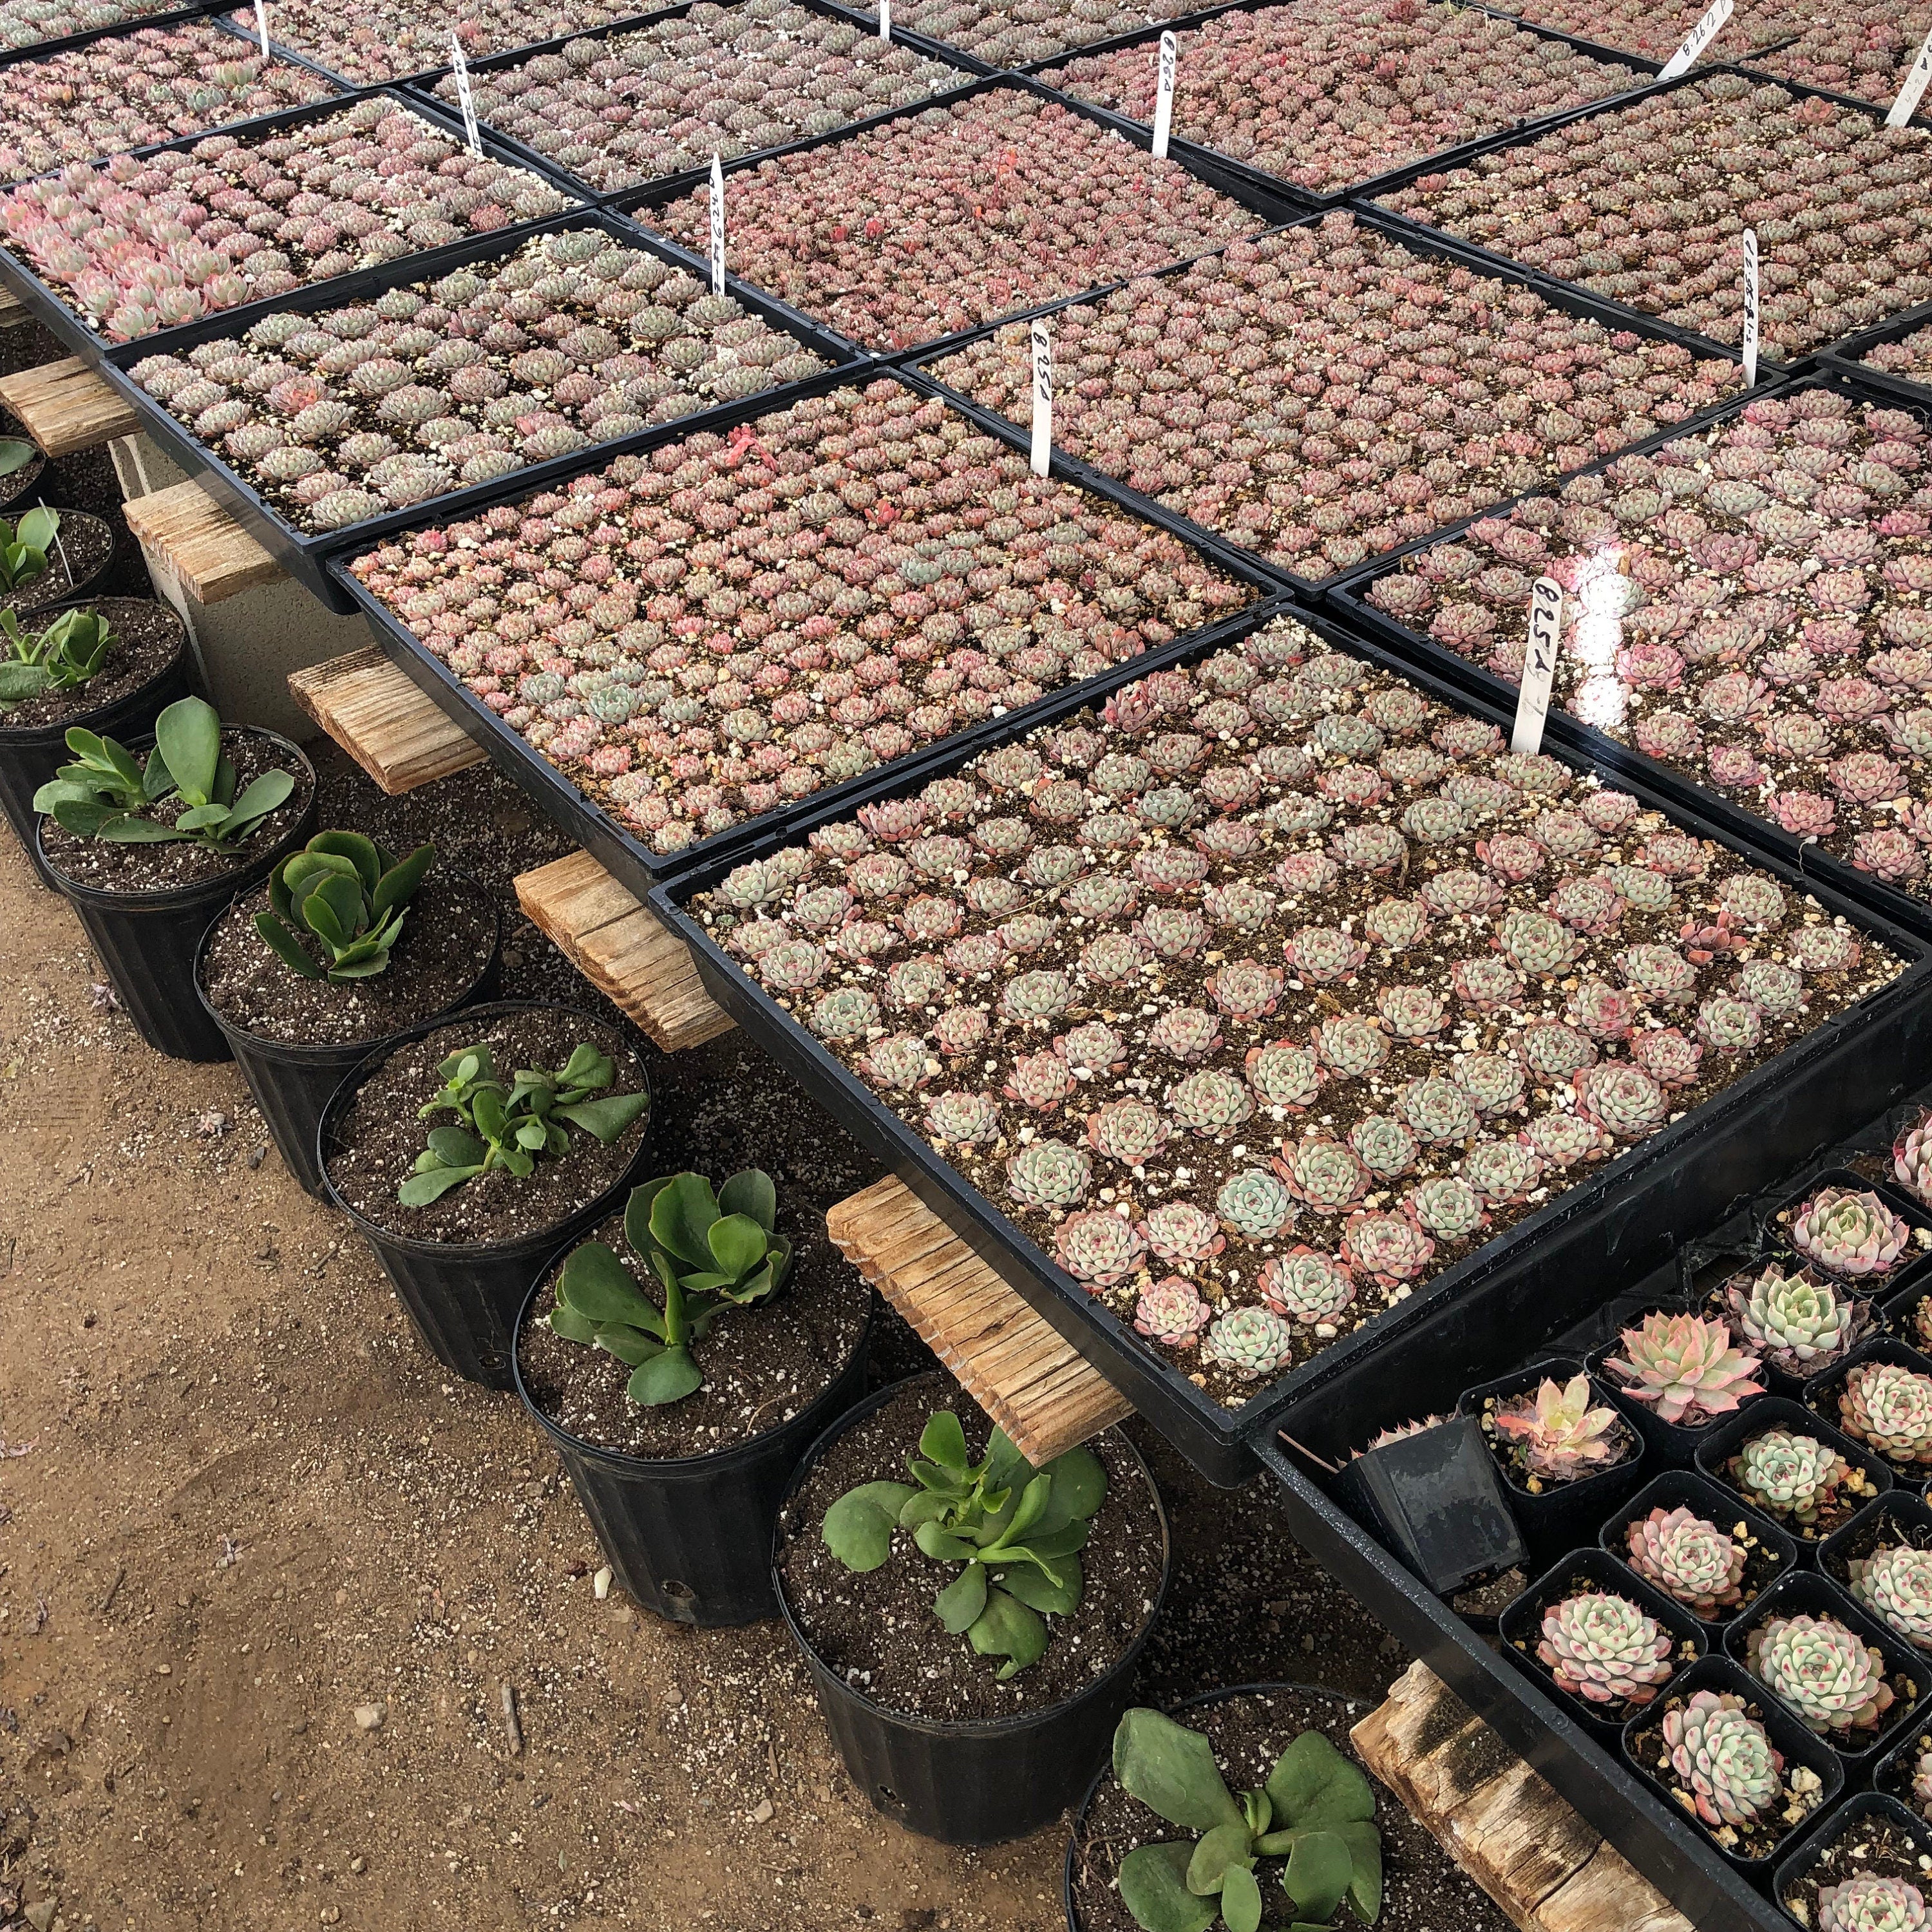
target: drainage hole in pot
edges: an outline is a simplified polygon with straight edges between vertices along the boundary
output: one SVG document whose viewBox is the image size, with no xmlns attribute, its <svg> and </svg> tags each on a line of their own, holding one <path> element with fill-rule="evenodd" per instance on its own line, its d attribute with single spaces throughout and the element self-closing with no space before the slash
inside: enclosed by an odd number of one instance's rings
<svg viewBox="0 0 1932 1932">
<path fill-rule="evenodd" d="M 877 1787 L 879 1800 L 884 1804 L 896 1808 L 902 1807 L 904 1802 L 890 1786 L 882 1784 Z"/>
<path fill-rule="evenodd" d="M 688 1584 L 677 1580 L 667 1580 L 661 1582 L 660 1590 L 665 1598 L 679 1604 L 688 1604 L 695 1601 L 696 1592 Z"/>
</svg>

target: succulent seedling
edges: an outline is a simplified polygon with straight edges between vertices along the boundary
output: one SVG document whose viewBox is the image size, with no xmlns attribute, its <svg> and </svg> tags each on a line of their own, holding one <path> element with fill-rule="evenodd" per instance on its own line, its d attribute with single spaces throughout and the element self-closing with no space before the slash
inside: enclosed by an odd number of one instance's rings
<svg viewBox="0 0 1932 1932">
<path fill-rule="evenodd" d="M 270 877 L 271 910 L 257 914 L 254 925 L 262 939 L 292 970 L 304 978 L 341 981 L 374 976 L 386 970 L 411 900 L 436 856 L 434 845 L 425 842 L 401 860 L 363 834 L 332 830 L 316 835 L 304 849 L 285 859 Z M 298 934 L 304 932 L 321 944 L 325 960 L 320 964 Z"/>
<path fill-rule="evenodd" d="M 65 692 L 80 688 L 97 675 L 116 637 L 109 621 L 96 610 L 64 610 L 38 632 L 22 628 L 14 612 L 0 609 L 0 640 L 4 640 L 5 655 L 0 656 L 0 708 L 22 702 L 50 690 Z"/>
<path fill-rule="evenodd" d="M 0 591 L 10 593 L 32 583 L 46 572 L 48 562 L 47 553 L 56 538 L 60 522 L 58 512 L 44 505 L 36 505 L 22 514 L 16 524 L 0 518 Z"/>
</svg>

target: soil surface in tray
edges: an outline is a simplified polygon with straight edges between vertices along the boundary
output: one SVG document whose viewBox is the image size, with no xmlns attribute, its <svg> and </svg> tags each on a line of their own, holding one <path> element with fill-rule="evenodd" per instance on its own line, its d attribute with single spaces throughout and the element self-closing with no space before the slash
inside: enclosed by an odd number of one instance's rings
<svg viewBox="0 0 1932 1932">
<path fill-rule="evenodd" d="M 202 985 L 215 1009 L 232 1024 L 268 1040 L 302 1046 L 328 1046 L 377 1040 L 443 1011 L 474 985 L 487 960 L 495 934 L 490 910 L 482 895 L 460 882 L 439 878 L 435 868 L 410 902 L 385 971 L 373 976 L 340 982 L 306 979 L 292 971 L 256 930 L 256 917 L 272 910 L 268 887 L 265 882 L 222 914 L 203 962 Z M 326 947 L 304 928 L 291 928 L 310 957 L 326 967 Z"/>
<path fill-rule="evenodd" d="M 825 1236 L 821 1216 L 788 1217 L 781 1198 L 778 1231 L 791 1234 L 796 1245 L 792 1274 L 779 1296 L 764 1305 L 722 1314 L 692 1352 L 706 1378 L 701 1389 L 676 1402 L 645 1408 L 632 1401 L 626 1390 L 632 1370 L 605 1350 L 566 1341 L 548 1325 L 556 1300 L 554 1274 L 519 1337 L 519 1360 L 527 1390 L 541 1411 L 579 1440 L 628 1456 L 658 1461 L 708 1455 L 753 1439 L 789 1422 L 821 1394 L 849 1360 L 865 1327 L 872 1291 Z M 625 1243 L 621 1211 L 592 1229 L 587 1238 L 608 1245 L 652 1299 L 662 1305 L 662 1287 Z"/>
<path fill-rule="evenodd" d="M 1932 1895 L 1932 1833 L 1908 1832 L 1892 1820 L 1874 1817 L 1842 1828 L 1797 1882 L 1780 1886 L 1779 1900 L 1803 1927 L 1816 1928 L 1821 1924 L 1820 1892 L 1840 1890 L 1864 1876 L 1890 1880 L 1909 1888 L 1922 1904 Z"/>
<path fill-rule="evenodd" d="M 251 733 L 226 728 L 222 734 L 223 752 L 236 771 L 238 798 L 257 777 L 272 770 L 286 770 L 295 778 L 295 788 L 285 802 L 261 820 L 254 831 L 225 855 L 190 838 L 164 843 L 125 843 L 77 836 L 48 818 L 40 820 L 42 844 L 54 869 L 78 884 L 101 890 L 142 894 L 196 884 L 244 868 L 273 850 L 299 822 L 314 787 L 311 778 L 293 755 L 274 742 Z M 172 794 L 147 808 L 146 817 L 170 826 L 190 808 Z"/>
<path fill-rule="evenodd" d="M 182 620 L 164 604 L 152 599 L 102 598 L 83 606 L 106 619 L 114 634 L 100 670 L 85 684 L 67 692 L 50 690 L 0 710 L 0 737 L 9 732 L 62 726 L 131 694 L 167 667 L 181 650 L 186 638 Z M 42 612 L 20 620 L 22 635 L 37 635 L 56 620 L 58 613 Z"/>
<path fill-rule="evenodd" d="M 438 1067 L 446 1058 L 482 1044 L 490 1048 L 499 1076 L 506 1080 L 524 1066 L 561 1070 L 579 1042 L 594 1045 L 615 1060 L 614 1080 L 593 1098 L 638 1094 L 645 1084 L 643 1060 L 620 1034 L 572 1012 L 547 1010 L 452 1022 L 398 1049 L 365 1081 L 337 1125 L 337 1142 L 325 1162 L 328 1176 L 348 1203 L 382 1229 L 416 1240 L 451 1244 L 510 1243 L 555 1227 L 620 1180 L 651 1126 L 648 1109 L 609 1144 L 568 1126 L 569 1147 L 562 1155 L 539 1154 L 532 1174 L 519 1178 L 497 1168 L 457 1186 L 427 1206 L 404 1207 L 395 1196 L 435 1126 L 455 1124 L 455 1114 L 445 1108 L 426 1120 L 418 1114 L 444 1084 Z"/>
<path fill-rule="evenodd" d="M 1291 1687 L 1192 1709 L 1170 1709 L 1176 1720 L 1207 1736 L 1230 1792 L 1262 1787 L 1273 1764 L 1295 1737 L 1306 1730 L 1320 1732 L 1359 1764 L 1348 1733 L 1365 1712 L 1341 1700 Z M 1496 1910 L 1415 1819 L 1372 1776 L 1383 1862 L 1383 1925 L 1400 1932 L 1482 1932 L 1496 1922 Z M 1075 1835 L 1072 1883 L 1076 1932 L 1138 1932 L 1137 1922 L 1119 1898 L 1115 1880 L 1121 1860 L 1139 1844 L 1170 1842 L 1187 1834 L 1126 1792 L 1105 1772 Z M 1286 1927 L 1292 1915 L 1280 1879 L 1286 1861 L 1270 1858 L 1257 1866 L 1268 1925 Z"/>
<path fill-rule="evenodd" d="M 826 1509 L 850 1490 L 870 1480 L 901 1480 L 928 1418 L 950 1407 L 964 1426 L 970 1456 L 983 1456 L 992 1427 L 972 1402 L 962 1400 L 949 1377 L 920 1378 L 839 1437 L 823 1455 L 780 1516 L 778 1564 L 786 1601 L 819 1658 L 876 1706 L 940 1724 L 982 1720 L 1042 1711 L 1076 1696 L 1130 1649 L 1153 1610 L 1162 1578 L 1162 1540 L 1153 1497 L 1121 1438 L 1112 1432 L 1090 1444 L 1106 1470 L 1108 1490 L 1080 1556 L 1084 1580 L 1081 1602 L 1070 1615 L 1048 1618 L 1052 1640 L 1041 1660 L 1003 1684 L 994 1681 L 998 1659 L 980 1657 L 963 1636 L 947 1634 L 932 1610 L 933 1600 L 958 1574 L 958 1566 L 926 1558 L 902 1529 L 893 1532 L 893 1555 L 881 1568 L 861 1574 L 848 1570 L 825 1546 L 820 1531 Z"/>
</svg>

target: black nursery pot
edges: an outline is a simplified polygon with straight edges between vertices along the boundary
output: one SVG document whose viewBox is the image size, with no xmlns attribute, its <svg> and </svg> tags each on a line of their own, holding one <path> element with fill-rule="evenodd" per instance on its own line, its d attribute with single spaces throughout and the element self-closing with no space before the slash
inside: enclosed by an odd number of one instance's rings
<svg viewBox="0 0 1932 1932">
<path fill-rule="evenodd" d="M 344 1199 L 326 1172 L 340 1123 L 362 1084 L 401 1047 L 450 1023 L 446 1014 L 401 1030 L 364 1055 L 328 1098 L 317 1128 L 316 1159 L 327 1198 L 344 1214 L 374 1250 L 430 1352 L 452 1372 L 465 1380 L 508 1393 L 514 1386 L 513 1363 L 514 1330 L 533 1275 L 559 1246 L 580 1237 L 628 1195 L 652 1150 L 648 1127 L 629 1165 L 614 1182 L 565 1220 L 527 1237 L 502 1243 L 443 1244 L 399 1234 L 369 1220 Z M 586 1012 L 543 1002 L 496 1001 L 461 1010 L 484 1023 L 510 1012 L 548 1010 L 570 1012 L 600 1033 L 610 1029 Z"/>
<path fill-rule="evenodd" d="M 1748 1438 L 1775 1426 L 1816 1438 L 1835 1450 L 1867 1477 L 1877 1496 L 1893 1487 L 1892 1473 L 1883 1462 L 1802 1404 L 1782 1397 L 1766 1396 L 1712 1425 L 1696 1455 L 1697 1471 L 1724 1492 L 1743 1499 L 1724 1472 L 1724 1464 Z M 1809 1534 L 1795 1525 L 1788 1526 L 1772 1516 L 1801 1549 L 1822 1544 L 1833 1532 L 1828 1528 Z"/>
<path fill-rule="evenodd" d="M 1593 1545 L 1595 1530 L 1606 1514 L 1640 1486 L 1646 1474 L 1644 1439 L 1626 1420 L 1632 1438 L 1623 1460 L 1566 1483 L 1549 1482 L 1539 1492 L 1527 1489 L 1520 1474 L 1497 1451 L 1504 1438 L 1493 1438 L 1484 1431 L 1484 1444 L 1496 1464 L 1509 1506 L 1523 1533 L 1533 1564 L 1547 1566 L 1565 1552 Z M 1533 1390 L 1545 1378 L 1566 1383 L 1582 1370 L 1582 1364 L 1570 1358 L 1550 1358 L 1462 1392 L 1456 1413 L 1480 1421 L 1485 1400 L 1510 1397 Z M 1594 1402 L 1622 1412 L 1593 1377 L 1592 1388 Z"/>
<path fill-rule="evenodd" d="M 706 1627 L 734 1626 L 770 1618 L 778 1612 L 772 1555 L 778 1508 L 805 1451 L 862 1395 L 876 1297 L 849 1358 L 820 1394 L 789 1421 L 745 1442 L 704 1456 L 653 1460 L 617 1453 L 574 1436 L 539 1408 L 525 1384 L 516 1349 L 511 1354 L 514 1385 L 527 1412 L 556 1448 L 617 1582 L 640 1604 L 667 1620 Z M 577 1243 L 562 1246 L 545 1262 L 520 1312 L 518 1334 L 530 1323 L 544 1286 Z"/>
<path fill-rule="evenodd" d="M 1614 1339 L 1592 1350 L 1586 1360 L 1588 1371 L 1618 1411 L 1637 1431 L 1657 1466 L 1687 1469 L 1694 1464 L 1700 1447 L 1708 1439 L 1712 1428 L 1735 1414 L 1748 1411 L 1762 1396 L 1744 1396 L 1738 1411 L 1724 1412 L 1694 1424 L 1662 1420 L 1654 1406 L 1630 1396 L 1613 1371 L 1606 1366 L 1609 1359 L 1622 1353 L 1622 1340 Z M 1635 1328 L 1643 1318 L 1640 1316 L 1629 1325 Z"/>
<path fill-rule="evenodd" d="M 1868 1336 L 1850 1355 L 1807 1382 L 1804 1387 L 1804 1406 L 1834 1427 L 1842 1427 L 1839 1414 L 1839 1399 L 1851 1370 L 1864 1363 L 1885 1363 L 1902 1367 L 1920 1376 L 1932 1375 L 1932 1360 L 1922 1352 L 1886 1335 Z M 1905 1464 L 1874 1448 L 1869 1451 L 1886 1465 L 1897 1488 L 1924 1495 L 1932 1472 L 1924 1464 Z"/>
<path fill-rule="evenodd" d="M 53 607 L 76 601 L 110 569 L 118 545 L 113 526 L 88 512 L 66 509 L 60 512 L 60 542 L 48 553 L 48 567 L 43 576 L 13 594 L 0 595 L 0 603 L 22 615 L 50 612 Z M 102 554 L 76 575 L 70 572 L 74 538 L 84 528 L 89 534 L 92 544 L 105 540 Z M 8 517 L 8 522 L 18 522 L 17 514 Z"/>
<path fill-rule="evenodd" d="M 1900 1488 L 1882 1495 L 1818 1548 L 1818 1570 L 1850 1594 L 1850 1562 L 1868 1554 L 1881 1543 L 1906 1543 L 1922 1550 L 1932 1550 L 1932 1510 L 1921 1496 Z M 1868 1615 L 1889 1629 L 1885 1618 L 1861 1604 Z M 1915 1648 L 1901 1634 L 1898 1640 Z"/>
<path fill-rule="evenodd" d="M 395 1034 L 344 1044 L 309 1045 L 272 1040 L 232 1024 L 208 999 L 202 984 L 206 953 L 220 920 L 212 918 L 196 950 L 194 991 L 202 1007 L 224 1037 L 284 1163 L 307 1192 L 319 1198 L 327 1198 L 318 1153 L 318 1128 L 326 1102 L 352 1069 L 371 1054 L 385 1051 L 402 1036 Z M 500 922 L 494 899 L 479 883 L 464 874 L 453 872 L 439 875 L 470 894 L 489 915 L 490 944 L 469 986 L 430 1020 L 435 1025 L 495 991 L 499 974 Z"/>
<path fill-rule="evenodd" d="M 1737 1607 L 1706 1619 L 1686 1604 L 1678 1606 L 1708 1630 L 1714 1631 L 1750 1612 L 1758 1596 L 1800 1563 L 1798 1544 L 1784 1528 L 1748 1504 L 1736 1492 L 1690 1472 L 1668 1472 L 1656 1478 L 1604 1525 L 1598 1539 L 1600 1549 L 1617 1560 L 1635 1582 L 1646 1582 L 1628 1564 L 1628 1526 L 1660 1508 L 1667 1510 L 1687 1505 L 1704 1519 L 1727 1529 L 1742 1522 L 1768 1560 L 1755 1569 L 1748 1564 L 1741 1586 L 1755 1591 Z"/>
<path fill-rule="evenodd" d="M 68 758 L 64 734 L 75 727 L 121 741 L 152 733 L 158 713 L 169 704 L 190 694 L 186 629 L 184 625 L 176 655 L 140 686 L 111 702 L 42 726 L 10 728 L 0 713 L 0 806 L 43 884 L 59 890 L 58 880 L 39 850 L 32 796 Z"/>
<path fill-rule="evenodd" d="M 274 748 L 278 764 L 296 770 L 308 784 L 308 801 L 296 824 L 273 847 L 244 866 L 188 885 L 143 893 L 111 891 L 76 882 L 48 866 L 53 883 L 73 907 L 123 1007 L 151 1047 L 170 1058 L 202 1062 L 222 1061 L 232 1057 L 228 1039 L 203 1007 L 196 992 L 196 961 L 207 928 L 234 896 L 258 884 L 313 834 L 318 806 L 314 769 L 298 746 L 276 733 L 252 728 L 226 727 L 224 730 L 266 742 Z M 35 848 L 42 865 L 49 865 L 38 825 Z"/>
<path fill-rule="evenodd" d="M 1777 1866 L 1772 1894 L 1779 1906 L 1800 1925 L 1808 1922 L 1797 1918 L 1793 1901 L 1798 1899 L 1799 1888 L 1825 1852 L 1849 1833 L 1894 1825 L 1926 1849 L 1932 1827 L 1894 1797 L 1880 1791 L 1856 1793 L 1838 1811 L 1814 1828 Z"/>
<path fill-rule="evenodd" d="M 781 1612 L 812 1676 L 820 1710 L 849 1774 L 877 1810 L 920 1835 L 944 1844 L 986 1846 L 1028 1836 L 1060 1814 L 1088 1787 L 1109 1754 L 1113 1734 L 1130 1701 L 1138 1660 L 1160 1615 L 1172 1575 L 1172 1554 L 1165 1508 L 1145 1464 L 1130 1444 L 1127 1450 L 1148 1489 L 1160 1528 L 1163 1552 L 1161 1581 L 1154 1606 L 1134 1641 L 1112 1666 L 1066 1702 L 1005 1718 L 945 1724 L 884 1710 L 848 1683 L 816 1654 L 794 1614 L 777 1573 L 776 1534 L 768 1559 Z M 782 1510 L 836 1438 L 893 1399 L 901 1386 L 893 1383 L 848 1412 L 814 1442 L 780 1498 Z"/>
</svg>

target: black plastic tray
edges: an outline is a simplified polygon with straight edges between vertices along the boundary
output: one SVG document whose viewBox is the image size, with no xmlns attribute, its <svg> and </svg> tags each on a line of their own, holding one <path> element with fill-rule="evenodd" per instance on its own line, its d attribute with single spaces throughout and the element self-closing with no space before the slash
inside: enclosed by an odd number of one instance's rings
<svg viewBox="0 0 1932 1932">
<path fill-rule="evenodd" d="M 852 800 L 818 798 L 728 855 L 694 857 L 650 896 L 652 909 L 691 946 L 709 992 L 772 1057 L 1108 1378 L 1213 1481 L 1232 1486 L 1252 1473 L 1252 1444 L 1286 1426 L 1300 1435 L 1328 1430 L 1338 1412 L 1333 1391 L 1350 1377 L 1382 1383 L 1423 1352 L 1418 1332 L 1448 1326 L 1469 1336 L 1514 1338 L 1509 1361 L 1565 1294 L 1597 1305 L 1622 1275 L 1642 1274 L 1679 1226 L 1711 1218 L 1768 1160 L 1795 1162 L 1838 1121 L 1843 1130 L 1870 1114 L 1873 1098 L 1932 1037 L 1927 947 L 1868 914 L 1852 915 L 1907 963 L 1898 980 L 1561 1196 L 1235 1409 L 1223 1408 L 1161 1359 L 957 1172 L 746 974 L 684 908 L 742 860 L 766 854 L 848 812 Z M 1276 614 L 1293 615 L 1341 649 L 1409 679 L 1426 693 L 1506 728 L 1510 715 L 1285 599 L 1247 613 L 1228 628 L 1238 636 Z M 1716 837 L 1838 913 L 1850 910 L 1843 899 L 1636 782 L 1618 781 L 1700 836 Z M 1098 694 L 1159 667 L 1146 658 L 1002 722 L 1000 740 L 1079 709 Z M 876 775 L 868 799 L 904 794 L 956 768 L 989 741 L 951 741 L 911 770 Z M 1447 1378 L 1441 1409 L 1491 1372 L 1464 1343 L 1428 1336 L 1427 1368 Z M 1162 663 L 1206 654 L 1208 642 L 1163 652 Z"/>
<path fill-rule="evenodd" d="M 1919 899 L 1786 832 L 1781 827 L 1679 770 L 1578 721 L 1553 698 L 1545 731 L 1548 746 L 1595 764 L 1629 786 L 1645 785 L 1723 828 L 1728 836 L 1772 853 L 1815 886 L 1823 886 L 1872 909 L 1886 921 L 1932 938 L 1932 897 Z M 1426 667 L 1514 716 L 1517 687 L 1366 602 L 1366 589 L 1418 550 L 1452 540 L 1479 518 L 1470 518 L 1399 548 L 1332 580 L 1323 594 L 1328 607 L 1368 628 L 1400 658 Z M 1766 394 L 1786 394 L 1808 387 L 1828 387 L 1882 406 L 1918 406 L 1932 415 L 1932 396 L 1922 400 L 1872 383 L 1862 374 L 1835 368 L 1798 380 L 1787 387 L 1767 386 L 1634 448 L 1640 452 L 1698 431 Z M 1506 514 L 1520 496 L 1493 507 L 1486 515 Z M 1595 473 L 1618 460 L 1612 457 L 1578 474 Z"/>
<path fill-rule="evenodd" d="M 1932 410 L 1932 376 L 1918 378 L 1879 368 L 1864 359 L 1873 348 L 1896 342 L 1932 322 L 1932 301 L 1917 305 L 1877 326 L 1844 339 L 1815 358 L 1820 368 L 1851 376 L 1908 404 Z"/>
<path fill-rule="evenodd" d="M 346 614 L 359 608 L 326 569 L 330 556 L 364 550 L 403 531 L 461 520 L 501 500 L 506 483 L 520 494 L 550 487 L 626 454 L 654 448 L 699 431 L 718 431 L 842 380 L 856 359 L 850 346 L 761 292 L 728 277 L 728 290 L 748 310 L 832 362 L 830 370 L 736 401 L 714 405 L 674 421 L 526 466 L 488 483 L 467 485 L 326 534 L 307 532 L 293 523 L 127 373 L 155 351 L 150 339 L 109 347 L 97 364 L 101 375 L 140 412 L 148 432 L 184 467 L 199 476 L 286 571 L 332 610 Z M 709 283 L 709 266 L 664 242 L 592 209 L 553 218 L 461 244 L 460 254 L 439 250 L 433 270 L 420 255 L 292 292 L 274 304 L 278 312 L 331 309 L 470 265 L 502 260 L 543 235 L 594 226 L 626 247 L 662 259 Z M 169 332 L 170 350 L 177 353 L 203 340 L 237 333 L 230 310 Z"/>
</svg>

